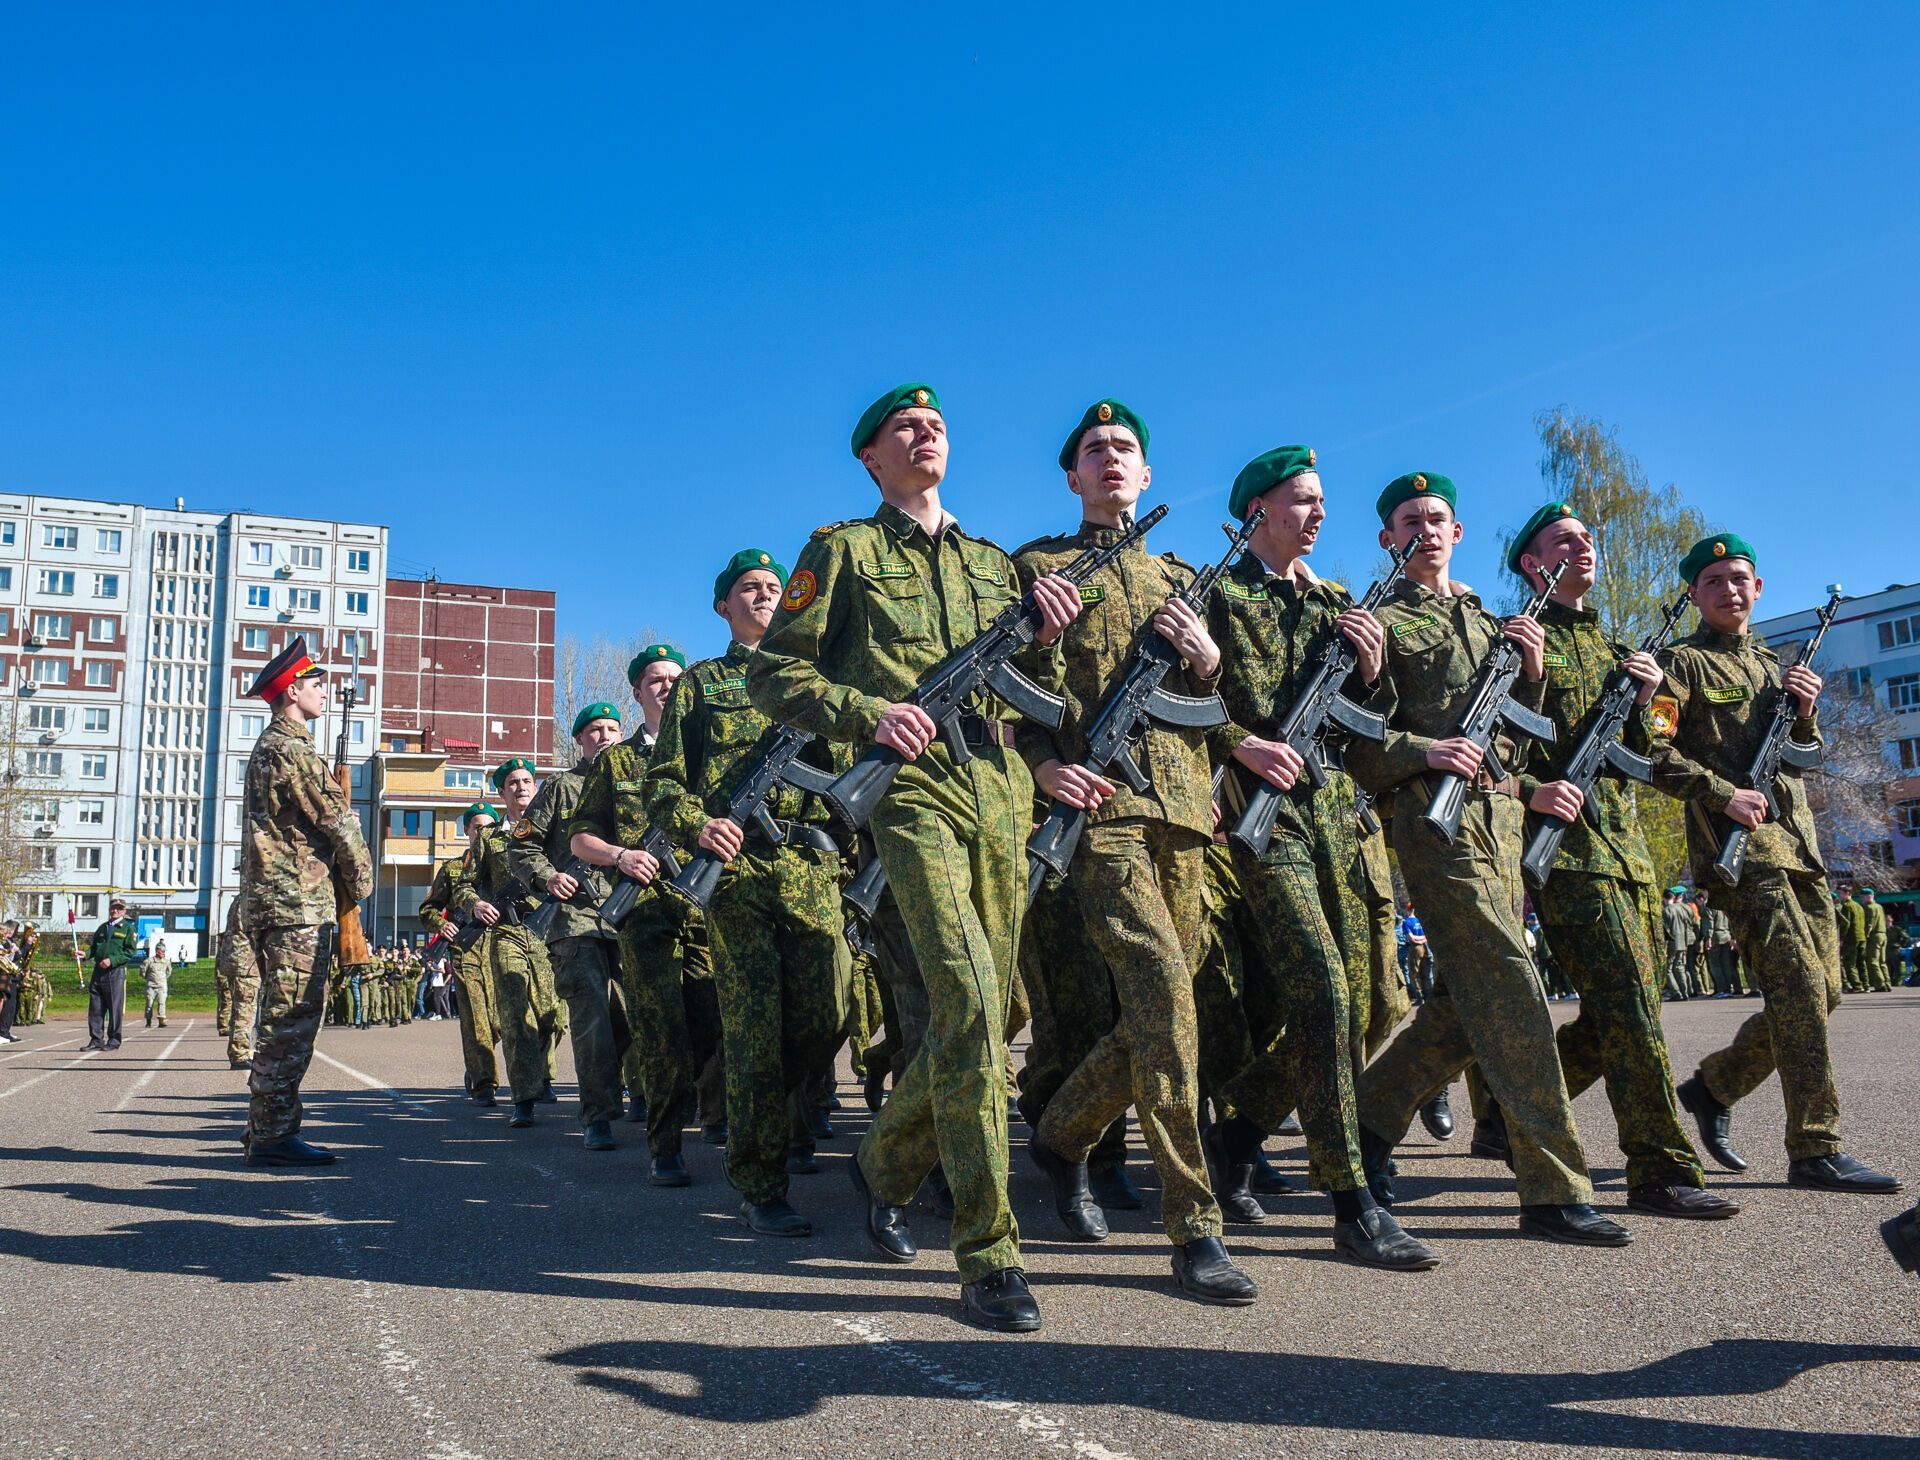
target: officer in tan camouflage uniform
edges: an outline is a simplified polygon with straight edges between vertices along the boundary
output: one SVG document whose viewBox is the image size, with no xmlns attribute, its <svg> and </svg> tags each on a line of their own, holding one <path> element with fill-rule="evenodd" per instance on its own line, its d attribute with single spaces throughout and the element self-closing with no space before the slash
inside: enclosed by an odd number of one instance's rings
<svg viewBox="0 0 1920 1460">
<path fill-rule="evenodd" d="M 261 972 L 262 998 L 250 1085 L 247 1165 L 267 1167 L 301 1167 L 333 1162 L 334 1154 L 299 1138 L 302 1110 L 298 1093 L 320 1025 L 339 909 L 352 907 L 372 891 L 372 864 L 356 814 L 315 750 L 307 724 L 326 707 L 325 673 L 307 655 L 304 638 L 298 636 L 258 674 L 247 693 L 271 704 L 272 720 L 251 751 L 245 777 L 240 906 L 241 936 Z"/>
<path fill-rule="evenodd" d="M 1696 632 L 1662 653 L 1665 682 L 1649 709 L 1656 787 L 1686 802 L 1688 843 L 1696 880 L 1724 910 L 1766 1002 L 1739 1027 L 1732 1044 L 1708 1056 L 1677 1094 L 1698 1122 L 1704 1148 L 1722 1165 L 1738 1171 L 1748 1164 L 1730 1145 L 1730 1109 L 1778 1069 L 1785 1108 L 1789 1182 L 1818 1189 L 1882 1193 L 1901 1189 L 1896 1177 L 1870 1169 L 1841 1150 L 1839 1098 L 1828 1045 L 1827 1016 L 1842 998 L 1836 921 L 1802 774 L 1784 764 L 1774 786 L 1781 817 L 1769 820 L 1764 795 L 1741 783 L 1783 693 L 1797 700 L 1793 739 L 1818 745 L 1817 701 L 1823 683 L 1806 665 L 1782 670 L 1775 654 L 1749 632 L 1749 620 L 1763 586 L 1753 548 L 1737 534 L 1720 533 L 1696 543 L 1679 565 L 1702 621 Z M 1738 886 L 1726 889 L 1711 880 L 1727 823 L 1746 825 L 1754 833 Z"/>
<path fill-rule="evenodd" d="M 1013 711 L 990 698 L 962 724 L 973 758 L 957 765 L 927 713 L 907 701 L 923 675 L 1019 599 L 1013 564 L 1002 548 L 963 532 L 940 504 L 948 453 L 945 421 L 932 388 L 914 382 L 889 391 L 866 409 L 850 442 L 884 499 L 873 517 L 818 529 L 803 550 L 773 623 L 748 669 L 748 692 L 762 713 L 846 745 L 884 745 L 906 761 L 870 826 L 928 995 L 929 1023 L 923 1039 L 849 1168 L 868 1195 L 867 1235 L 891 1261 L 918 1255 L 901 1213 L 937 1161 L 951 1185 L 956 1212 L 951 1238 L 969 1316 L 1003 1331 L 1035 1331 L 1041 1318 L 1021 1270 L 1017 1226 L 1007 1194 L 1007 1086 L 1005 1032 L 1024 895 L 1024 840 L 1030 825 L 1032 778 L 1014 749 Z M 1054 643 L 1081 607 L 1072 585 L 1047 577 L 1036 584 L 1042 644 Z"/>
</svg>

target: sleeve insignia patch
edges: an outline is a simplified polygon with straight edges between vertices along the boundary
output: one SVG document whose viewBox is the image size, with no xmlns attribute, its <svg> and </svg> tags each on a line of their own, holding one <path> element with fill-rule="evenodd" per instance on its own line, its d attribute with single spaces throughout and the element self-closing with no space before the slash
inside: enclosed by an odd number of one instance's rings
<svg viewBox="0 0 1920 1460">
<path fill-rule="evenodd" d="M 1433 614 L 1424 612 L 1391 625 L 1391 633 L 1397 639 L 1434 625 L 1437 621 Z"/>
<path fill-rule="evenodd" d="M 512 837 L 516 840 L 523 840 L 532 837 L 535 833 L 535 828 L 532 822 L 523 817 L 513 828 Z"/>
<path fill-rule="evenodd" d="M 783 595 L 782 606 L 790 612 L 799 612 L 812 603 L 817 595 L 818 585 L 814 573 L 809 569 L 801 569 L 792 576 Z"/>
<path fill-rule="evenodd" d="M 1664 736 L 1670 736 L 1678 729 L 1679 709 L 1677 699 L 1671 696 L 1662 695 L 1657 697 L 1648 705 L 1647 716 L 1649 725 L 1654 733 Z"/>
<path fill-rule="evenodd" d="M 1704 688 L 1701 692 L 1704 699 L 1713 704 L 1728 704 L 1744 702 L 1751 697 L 1751 691 L 1747 685 L 1734 685 L 1732 686 L 1712 686 Z"/>
</svg>

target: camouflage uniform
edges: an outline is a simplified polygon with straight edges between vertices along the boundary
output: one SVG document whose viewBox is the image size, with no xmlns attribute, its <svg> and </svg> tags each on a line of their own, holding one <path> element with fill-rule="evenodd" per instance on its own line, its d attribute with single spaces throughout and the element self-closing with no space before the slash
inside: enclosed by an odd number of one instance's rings
<svg viewBox="0 0 1920 1460">
<path fill-rule="evenodd" d="M 260 969 L 252 946 L 241 930 L 241 900 L 237 897 L 232 904 L 216 956 L 216 977 L 231 990 L 227 1054 L 231 1063 L 252 1061 L 260 987 Z"/>
<path fill-rule="evenodd" d="M 613 1121 L 622 1113 L 621 1066 L 632 1038 L 620 989 L 616 934 L 596 913 L 610 891 L 602 868 L 579 874 L 576 896 L 558 911 L 548 933 L 548 951 L 556 993 L 567 1003 L 582 1125 Z M 582 762 L 545 781 L 509 839 L 508 861 L 517 880 L 544 898 L 547 882 L 570 860 L 570 828 L 591 762 Z"/>
<path fill-rule="evenodd" d="M 1834 905 L 1844 989 L 1851 992 L 1865 992 L 1868 986 L 1865 958 L 1866 922 L 1863 909 L 1855 898 L 1836 898 Z"/>
<path fill-rule="evenodd" d="M 705 914 L 725 1043 L 729 1179 L 746 1201 L 756 1206 L 786 1196 L 789 1146 L 812 1143 L 790 1121 L 789 1102 L 832 1057 L 844 1029 L 850 967 L 839 897 L 841 862 L 837 847 L 822 829 L 829 813 L 816 799 L 782 785 L 765 805 L 788 839 L 772 845 L 754 827 L 719 882 Z M 723 656 L 694 662 L 673 686 L 643 782 L 643 802 L 650 821 L 691 853 L 707 820 L 725 815 L 729 799 L 771 741 L 775 727 L 747 698 L 745 671 L 751 650 L 735 641 Z"/>
<path fill-rule="evenodd" d="M 1452 735 L 1486 658 L 1500 637 L 1500 623 L 1463 587 L 1446 597 L 1404 578 L 1377 616 L 1387 629 L 1385 666 L 1370 706 L 1389 722 L 1384 745 L 1356 737 L 1345 754 L 1355 777 L 1389 807 L 1394 845 L 1411 897 L 1445 970 L 1445 982 L 1363 1074 L 1358 1092 L 1361 1123 L 1393 1144 L 1403 1137 L 1416 1110 L 1476 1059 L 1491 1093 L 1505 1111 L 1522 1205 L 1589 1204 L 1593 1191 L 1564 1083 L 1543 990 L 1526 945 L 1520 914 L 1523 811 L 1514 786 L 1471 789 L 1456 839 L 1450 846 L 1422 821 L 1438 774 L 1429 774 L 1425 755 L 1435 741 Z M 1546 684 L 1519 681 L 1514 693 L 1537 709 Z M 1500 754 L 1510 772 L 1523 769 L 1515 746 L 1502 736 Z"/>
<path fill-rule="evenodd" d="M 1135 753 L 1152 785 L 1142 794 L 1117 781 L 1117 792 L 1089 815 L 1068 883 L 1079 903 L 1086 934 L 1106 965 L 1118 1007 L 1118 1022 L 1101 1036 L 1048 1102 L 1036 1135 L 1041 1145 L 1075 1163 L 1085 1161 L 1115 1120 L 1133 1104 L 1162 1184 L 1162 1225 L 1175 1244 L 1221 1235 L 1221 1215 L 1210 1188 L 1198 1133 L 1198 1057 L 1192 978 L 1205 930 L 1201 885 L 1203 853 L 1211 831 L 1211 788 L 1204 731 L 1149 726 Z M 1064 660 L 1065 720 L 1057 732 L 1027 721 L 1016 728 L 1019 748 L 1030 769 L 1050 760 L 1082 765 L 1088 753 L 1085 735 L 1108 686 L 1129 662 L 1142 629 L 1171 596 L 1191 584 L 1194 572 L 1176 559 L 1150 555 L 1136 542 L 1081 587 L 1082 617 L 1058 652 Z M 1121 530 L 1085 522 L 1076 533 L 1029 543 L 1014 554 L 1022 586 L 1066 565 L 1088 548 L 1108 548 Z M 1169 676 L 1176 692 L 1211 694 L 1214 681 L 1188 671 Z"/>
<path fill-rule="evenodd" d="M 626 1066 L 629 1091 L 646 1099 L 648 1148 L 654 1157 L 681 1153 L 683 1128 L 697 1118 L 711 1126 L 722 1121 L 724 1108 L 724 1056 L 718 1000 L 703 921 L 686 901 L 653 886 L 643 890 L 619 931 L 619 960 L 631 1037 Z M 642 727 L 626 740 L 601 751 L 587 771 L 567 834 L 591 834 L 620 847 L 638 847 L 649 828 L 643 802 L 643 774 L 655 746 Z"/>
<path fill-rule="evenodd" d="M 507 858 L 509 832 L 496 826 L 482 836 L 473 879 L 456 894 L 455 909 L 467 918 L 481 899 L 499 909 L 500 919 L 481 939 L 493 986 L 495 1004 L 512 1097 L 516 1104 L 538 1100 L 550 1082 L 550 1058 L 560 1032 L 557 1022 L 558 1002 L 544 944 L 518 924 L 539 902 L 514 875 Z"/>
<path fill-rule="evenodd" d="M 1866 922 L 1863 945 L 1867 988 L 1871 991 L 1891 991 L 1887 957 L 1888 933 L 1885 911 L 1876 902 L 1859 904 Z"/>
<path fill-rule="evenodd" d="M 1384 1043 L 1413 1008 L 1399 965 L 1396 927 L 1398 922 L 1384 828 L 1377 826 L 1371 831 L 1357 826 L 1359 896 L 1367 912 L 1370 935 L 1371 998 L 1363 1032 L 1362 1066 Z"/>
<path fill-rule="evenodd" d="M 1654 892 L 1654 871 L 1637 821 L 1632 794 L 1616 776 L 1603 775 L 1591 793 L 1599 826 L 1579 815 L 1566 831 L 1550 879 L 1533 897 L 1535 910 L 1558 965 L 1581 1000 L 1578 1017 L 1558 1029 L 1557 1042 L 1568 1096 L 1576 1098 L 1603 1076 L 1627 1164 L 1627 1186 L 1704 1186 L 1701 1165 L 1682 1127 L 1660 1015 L 1661 973 L 1649 936 Z M 1557 740 L 1521 778 L 1523 800 L 1545 783 L 1561 779 L 1591 712 L 1627 649 L 1604 635 L 1595 612 L 1549 603 L 1539 616 L 1546 633 L 1546 714 L 1556 727 Z M 1644 752 L 1649 743 L 1644 715 L 1636 711 L 1628 726 L 1629 745 Z"/>
<path fill-rule="evenodd" d="M 1779 659 L 1752 635 L 1727 635 L 1704 626 L 1661 654 L 1666 679 L 1647 716 L 1654 735 L 1655 786 L 1687 803 L 1688 843 L 1697 885 L 1710 888 L 1711 905 L 1724 909 L 1765 1005 L 1742 1024 L 1730 1045 L 1703 1060 L 1699 1073 L 1709 1093 L 1724 1106 L 1734 1105 L 1778 1069 L 1786 1111 L 1786 1145 L 1790 1160 L 1839 1154 L 1839 1099 L 1828 1046 L 1827 1015 L 1841 999 L 1839 940 L 1811 811 L 1800 774 L 1784 766 L 1774 789 L 1782 814 L 1753 830 L 1743 876 L 1732 890 L 1711 881 L 1711 867 L 1720 850 L 1719 814 L 1739 786 L 1781 693 Z M 1819 742 L 1816 716 L 1795 721 L 1794 739 Z"/>
<path fill-rule="evenodd" d="M 1023 849 L 1032 799 L 1031 776 L 1012 747 L 1014 712 L 989 697 L 967 729 L 978 745 L 968 763 L 957 766 L 940 740 L 901 771 L 869 827 L 928 997 L 928 1025 L 920 1046 L 872 1126 L 858 1156 L 875 1200 L 904 1206 L 937 1161 L 951 1184 L 956 1208 L 951 1242 L 963 1284 L 1020 1265 L 1017 1224 L 1007 1196 L 1007 1093 L 1005 1032 L 1026 883 Z M 763 713 L 842 743 L 865 746 L 889 704 L 907 699 L 922 675 L 1018 600 L 1013 564 L 1003 550 L 948 523 L 933 537 L 908 514 L 884 502 L 872 517 L 817 530 L 802 551 L 783 601 L 747 671 L 749 693 Z M 1057 655 L 1045 676 L 1058 682 Z"/>
<path fill-rule="evenodd" d="M 449 960 L 459 989 L 458 1014 L 463 1051 L 465 1088 L 471 1095 L 495 1090 L 498 1078 L 494 1046 L 498 1038 L 491 984 L 479 944 L 463 952 L 448 945 Z M 471 881 L 473 856 L 470 848 L 458 858 L 449 860 L 437 870 L 428 895 L 421 903 L 420 917 L 430 934 L 439 935 L 462 887 Z"/>
<path fill-rule="evenodd" d="M 301 1123 L 300 1083 L 312 1056 L 332 954 L 337 905 L 359 903 L 372 889 L 372 862 L 351 804 L 316 754 L 307 727 L 289 716 L 276 715 L 254 746 L 246 770 L 240 906 L 244 961 L 249 954 L 261 973 L 261 1003 L 250 1084 L 249 1141 L 255 1145 L 273 1144 L 297 1133 Z"/>
</svg>

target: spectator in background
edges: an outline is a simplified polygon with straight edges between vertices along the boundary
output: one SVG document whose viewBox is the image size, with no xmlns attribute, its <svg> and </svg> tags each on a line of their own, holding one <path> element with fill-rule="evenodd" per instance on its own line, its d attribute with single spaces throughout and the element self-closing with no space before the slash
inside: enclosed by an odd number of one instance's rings
<svg viewBox="0 0 1920 1460">
<path fill-rule="evenodd" d="M 167 1000 L 172 965 L 167 955 L 164 939 L 156 938 L 141 971 L 145 985 L 145 1020 L 147 1027 L 153 1027 L 157 1016 L 159 1028 L 167 1027 Z"/>
<path fill-rule="evenodd" d="M 87 956 L 89 1003 L 89 1041 L 84 1050 L 115 1050 L 121 1046 L 127 968 L 140 961 L 137 932 L 127 914 L 125 899 L 116 897 L 111 900 L 109 919 L 97 927 L 90 939 Z"/>
<path fill-rule="evenodd" d="M 1667 953 L 1666 980 L 1666 997 L 1671 1000 L 1686 1000 L 1691 996 L 1689 966 L 1690 951 L 1696 931 L 1692 916 L 1683 902 L 1684 888 L 1676 886 L 1668 889 L 1663 904 L 1661 922 Z"/>
<path fill-rule="evenodd" d="M 1425 1002 L 1431 990 L 1432 970 L 1432 957 L 1423 926 L 1411 902 L 1399 928 L 1405 938 L 1407 949 L 1408 988 L 1412 1001 L 1417 1004 Z"/>
</svg>

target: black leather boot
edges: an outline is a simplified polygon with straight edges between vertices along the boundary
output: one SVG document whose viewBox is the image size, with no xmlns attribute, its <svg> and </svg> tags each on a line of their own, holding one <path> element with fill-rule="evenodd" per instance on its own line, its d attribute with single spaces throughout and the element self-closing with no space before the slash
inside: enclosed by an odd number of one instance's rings
<svg viewBox="0 0 1920 1460">
<path fill-rule="evenodd" d="M 1029 1142 L 1030 1154 L 1051 1183 L 1056 1212 L 1070 1237 L 1077 1241 L 1096 1242 L 1104 1240 L 1110 1233 L 1104 1214 L 1093 1198 L 1089 1186 L 1085 1162 L 1072 1162 L 1046 1147 L 1036 1135 Z"/>
</svg>

